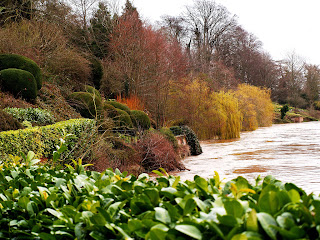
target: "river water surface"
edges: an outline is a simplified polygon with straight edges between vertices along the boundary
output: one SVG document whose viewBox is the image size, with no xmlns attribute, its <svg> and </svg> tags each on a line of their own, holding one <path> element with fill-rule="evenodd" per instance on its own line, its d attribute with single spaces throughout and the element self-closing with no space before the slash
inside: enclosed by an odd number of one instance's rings
<svg viewBox="0 0 320 240">
<path fill-rule="evenodd" d="M 240 175 L 253 182 L 258 175 L 262 177 L 272 174 L 275 178 L 285 182 L 293 182 L 299 187 L 303 188 L 307 193 L 320 193 L 320 122 L 308 122 L 304 123 L 273 125 L 272 127 L 260 128 L 255 131 L 241 133 L 241 138 L 232 140 L 222 141 L 213 140 L 200 142 L 204 153 L 198 156 L 190 156 L 183 160 L 185 165 L 191 171 L 185 171 L 172 174 L 175 175 L 180 175 L 182 180 L 193 179 L 194 174 L 206 178 L 212 177 L 216 170 L 219 174 L 221 179 L 224 178 L 223 183 Z"/>
</svg>

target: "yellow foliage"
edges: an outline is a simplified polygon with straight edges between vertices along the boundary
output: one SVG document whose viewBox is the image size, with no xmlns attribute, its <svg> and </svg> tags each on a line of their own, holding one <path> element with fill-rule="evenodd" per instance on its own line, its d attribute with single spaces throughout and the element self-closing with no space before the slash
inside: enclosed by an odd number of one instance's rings
<svg viewBox="0 0 320 240">
<path fill-rule="evenodd" d="M 238 108 L 238 100 L 229 92 L 218 92 L 220 93 L 211 92 L 206 82 L 198 79 L 195 80 L 171 83 L 171 86 L 169 95 L 167 113 L 169 120 L 180 119 L 185 119 L 190 127 L 194 130 L 200 139 L 208 139 L 217 137 L 224 139 L 236 138 L 240 136 L 241 122 L 241 115 Z"/>
<path fill-rule="evenodd" d="M 235 96 L 239 99 L 239 107 L 242 114 L 243 119 L 242 124 L 242 130 L 254 130 L 258 128 L 258 127 L 262 127 L 271 126 L 272 124 L 274 109 L 270 96 L 270 90 L 265 89 L 245 84 L 240 84 L 235 92 Z"/>
</svg>

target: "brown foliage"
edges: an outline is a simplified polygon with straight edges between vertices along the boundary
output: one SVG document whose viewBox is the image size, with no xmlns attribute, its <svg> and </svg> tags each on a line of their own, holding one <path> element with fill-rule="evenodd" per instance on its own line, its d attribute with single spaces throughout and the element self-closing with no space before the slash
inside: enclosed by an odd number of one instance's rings
<svg viewBox="0 0 320 240">
<path fill-rule="evenodd" d="M 172 143 L 167 140 L 166 137 L 159 133 L 149 132 L 144 136 L 135 144 L 135 148 L 138 153 L 140 161 L 139 164 L 148 171 L 155 170 L 160 168 L 164 168 L 167 171 L 179 170 L 183 170 L 184 168 L 183 164 L 181 163 L 178 155 L 175 151 Z"/>
<path fill-rule="evenodd" d="M 18 23 L 9 24 L 0 29 L 0 53 L 12 53 L 22 55 L 30 58 L 36 62 L 42 69 L 45 75 L 55 74 L 65 81 L 62 83 L 66 85 L 66 80 L 84 83 L 89 79 L 91 73 L 90 64 L 80 53 L 77 49 L 70 47 L 67 39 L 64 35 L 62 27 L 54 24 L 50 24 L 43 21 L 31 21 L 25 20 Z"/>
<path fill-rule="evenodd" d="M 168 92 L 168 83 L 170 79 L 177 79 L 186 74 L 186 58 L 180 46 L 177 41 L 170 40 L 160 31 L 156 31 L 150 26 L 144 26 L 137 14 L 134 11 L 133 14 L 127 14 L 121 17 L 112 34 L 110 38 L 110 56 L 105 62 L 106 73 L 102 85 L 102 90 L 107 94 L 112 93 L 116 95 L 120 94 L 127 96 L 132 94 L 137 96 L 145 103 L 147 108 L 159 123 L 164 121 L 164 108 Z"/>
<path fill-rule="evenodd" d="M 0 131 L 16 130 L 19 129 L 24 128 L 18 121 L 9 114 L 1 110 L 0 111 Z"/>
</svg>

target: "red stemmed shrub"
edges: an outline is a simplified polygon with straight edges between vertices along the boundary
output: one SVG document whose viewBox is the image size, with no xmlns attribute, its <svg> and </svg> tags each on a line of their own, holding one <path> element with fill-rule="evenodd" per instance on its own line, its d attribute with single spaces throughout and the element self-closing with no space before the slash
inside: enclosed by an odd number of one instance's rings
<svg viewBox="0 0 320 240">
<path fill-rule="evenodd" d="M 183 165 L 180 161 L 180 157 L 175 150 L 172 143 L 168 140 L 167 140 L 165 136 L 160 133 L 154 132 L 149 132 L 139 140 L 135 146 L 138 155 L 136 159 L 139 159 L 140 163 L 139 163 L 146 171 L 156 170 L 160 168 L 164 168 L 167 171 L 180 170 L 185 169 Z"/>
</svg>

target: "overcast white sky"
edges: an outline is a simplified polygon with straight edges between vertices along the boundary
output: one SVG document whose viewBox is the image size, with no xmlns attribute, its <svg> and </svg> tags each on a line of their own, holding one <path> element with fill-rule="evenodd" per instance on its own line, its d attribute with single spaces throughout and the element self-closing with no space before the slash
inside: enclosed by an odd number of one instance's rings
<svg viewBox="0 0 320 240">
<path fill-rule="evenodd" d="M 299 55 L 305 58 L 308 63 L 316 64 L 320 64 L 320 0 L 215 0 L 228 8 L 227 9 L 232 13 L 237 15 L 239 23 L 249 32 L 254 33 L 263 43 L 265 50 L 270 53 L 274 60 L 279 60 L 285 58 L 287 53 L 294 51 Z M 193 0 L 133 0 L 133 2 L 144 19 L 148 19 L 152 22 L 160 20 L 160 16 L 165 14 L 177 16 L 183 11 L 185 5 L 192 5 Z"/>
</svg>

